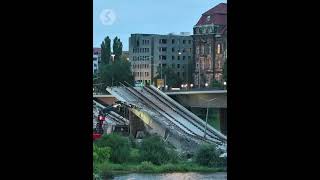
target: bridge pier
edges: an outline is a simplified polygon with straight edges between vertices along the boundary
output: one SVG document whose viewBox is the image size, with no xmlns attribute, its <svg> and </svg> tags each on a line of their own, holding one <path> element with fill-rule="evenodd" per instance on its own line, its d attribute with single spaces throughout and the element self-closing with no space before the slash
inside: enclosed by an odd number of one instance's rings
<svg viewBox="0 0 320 180">
<path fill-rule="evenodd" d="M 129 118 L 129 127 L 130 131 L 129 129 L 131 135 L 136 138 L 137 132 L 140 131 L 145 131 L 145 127 L 143 121 L 133 113 L 130 111 L 128 111 L 129 116 L 128 120 Z"/>
<path fill-rule="evenodd" d="M 219 116 L 220 126 L 220 130 L 222 134 L 227 135 L 227 108 L 220 108 L 219 111 Z"/>
</svg>

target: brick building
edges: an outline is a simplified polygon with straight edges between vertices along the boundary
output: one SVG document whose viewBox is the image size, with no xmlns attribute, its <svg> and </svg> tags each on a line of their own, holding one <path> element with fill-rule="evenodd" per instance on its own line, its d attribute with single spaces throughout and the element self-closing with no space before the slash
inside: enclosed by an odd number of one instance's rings
<svg viewBox="0 0 320 180">
<path fill-rule="evenodd" d="M 226 60 L 227 56 L 227 3 L 221 3 L 204 13 L 193 28 L 193 38 L 195 67 L 194 72 L 194 82 L 195 86 L 203 87 L 207 82 L 210 86 L 214 79 L 221 82 L 222 80 L 222 71 L 223 65 Z"/>
</svg>

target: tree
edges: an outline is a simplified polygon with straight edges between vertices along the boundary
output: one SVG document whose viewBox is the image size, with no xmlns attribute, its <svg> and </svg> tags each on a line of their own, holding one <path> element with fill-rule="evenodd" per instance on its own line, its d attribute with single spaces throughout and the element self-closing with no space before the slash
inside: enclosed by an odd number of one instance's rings
<svg viewBox="0 0 320 180">
<path fill-rule="evenodd" d="M 212 167 L 213 166 L 217 166 L 219 164 L 220 160 L 219 155 L 214 145 L 202 145 L 196 155 L 196 162 L 201 165 Z"/>
<path fill-rule="evenodd" d="M 149 137 L 144 139 L 141 145 L 140 154 L 141 160 L 144 161 L 149 161 L 153 163 L 153 164 L 160 165 L 169 161 L 170 160 L 170 156 L 167 150 L 166 149 L 166 145 L 164 141 L 158 136 L 151 136 Z"/>
<path fill-rule="evenodd" d="M 225 60 L 223 67 L 223 77 L 224 81 L 227 81 L 227 60 Z"/>
<path fill-rule="evenodd" d="M 101 81 L 99 82 L 103 83 L 102 88 L 104 90 L 105 90 L 107 86 L 112 86 L 119 85 L 119 82 L 123 83 L 125 81 L 132 85 L 133 85 L 134 78 L 131 71 L 131 66 L 129 61 L 122 59 L 118 61 L 115 61 L 113 64 L 103 65 L 100 70 L 100 77 Z"/>
<path fill-rule="evenodd" d="M 167 66 L 163 67 L 162 68 L 162 78 L 164 79 L 166 75 L 166 82 L 165 82 L 168 87 L 175 87 L 179 86 L 182 82 L 182 80 L 178 75 L 177 77 L 177 73 L 174 71 L 176 70 L 170 67 Z M 161 68 L 159 65 L 157 72 L 158 70 L 158 75 L 154 78 L 156 79 L 160 79 L 161 77 Z"/>
<path fill-rule="evenodd" d="M 104 65 L 109 64 L 110 62 L 111 52 L 110 43 L 111 41 L 109 37 L 107 36 L 104 40 L 101 45 L 101 64 Z"/>
<path fill-rule="evenodd" d="M 122 43 L 118 37 L 115 37 L 113 41 L 113 54 L 115 55 L 114 60 L 115 62 L 120 60 L 122 55 L 122 47 L 123 47 Z"/>
<path fill-rule="evenodd" d="M 126 162 L 129 158 L 130 149 L 129 145 L 129 141 L 128 139 L 117 134 L 111 134 L 109 135 L 105 135 L 101 138 L 95 142 L 95 145 L 100 148 L 103 147 L 110 147 L 111 150 L 110 160 L 115 163 L 122 163 Z"/>
</svg>

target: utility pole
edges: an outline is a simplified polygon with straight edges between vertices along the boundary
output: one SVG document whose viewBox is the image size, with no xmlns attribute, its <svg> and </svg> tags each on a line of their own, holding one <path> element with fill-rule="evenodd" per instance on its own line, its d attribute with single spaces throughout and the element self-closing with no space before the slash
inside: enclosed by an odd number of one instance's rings
<svg viewBox="0 0 320 180">
<path fill-rule="evenodd" d="M 206 118 L 206 122 L 204 134 L 204 139 L 206 136 L 207 126 L 208 114 L 208 110 L 209 106 L 208 108 L 209 102 L 216 100 L 216 98 L 212 98 L 214 99 L 206 100 L 205 100 L 207 103 L 207 107 Z M 201 97 L 201 99 L 202 99 L 202 98 Z"/>
</svg>

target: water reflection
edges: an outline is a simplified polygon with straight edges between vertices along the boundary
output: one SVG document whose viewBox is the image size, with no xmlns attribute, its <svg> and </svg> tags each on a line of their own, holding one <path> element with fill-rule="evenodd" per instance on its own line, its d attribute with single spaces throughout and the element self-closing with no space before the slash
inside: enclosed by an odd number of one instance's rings
<svg viewBox="0 0 320 180">
<path fill-rule="evenodd" d="M 115 175 L 114 180 L 227 180 L 227 174 L 225 173 L 211 173 L 207 174 L 203 173 L 193 173 L 189 172 L 191 173 L 175 173 L 155 174 L 139 174 L 135 173 L 124 175 L 116 176 Z"/>
</svg>

